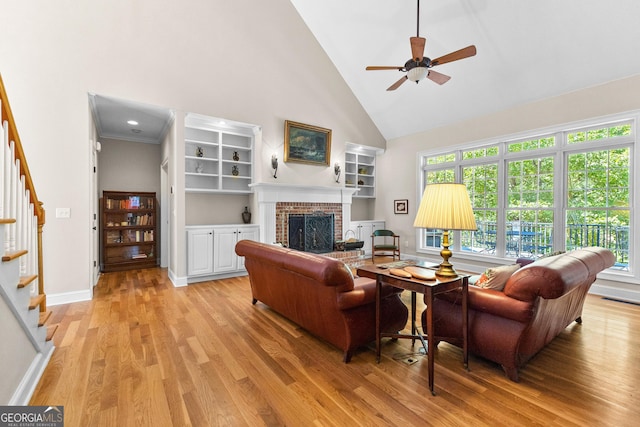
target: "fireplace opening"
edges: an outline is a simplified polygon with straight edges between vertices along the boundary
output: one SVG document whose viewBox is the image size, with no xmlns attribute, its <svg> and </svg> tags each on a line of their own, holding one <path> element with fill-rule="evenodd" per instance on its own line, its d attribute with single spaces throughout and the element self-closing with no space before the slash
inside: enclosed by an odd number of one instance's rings
<svg viewBox="0 0 640 427">
<path fill-rule="evenodd" d="M 333 251 L 334 243 L 334 214 L 326 214 L 323 212 L 316 212 L 312 214 L 290 214 L 288 217 L 288 240 L 290 248 L 302 251 L 314 253 L 327 253 Z"/>
</svg>

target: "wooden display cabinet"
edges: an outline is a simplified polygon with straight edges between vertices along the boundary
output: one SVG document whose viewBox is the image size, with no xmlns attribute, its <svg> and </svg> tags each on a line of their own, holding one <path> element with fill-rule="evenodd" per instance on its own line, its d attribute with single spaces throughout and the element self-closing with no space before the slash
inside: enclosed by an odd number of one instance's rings
<svg viewBox="0 0 640 427">
<path fill-rule="evenodd" d="M 101 200 L 101 271 L 106 272 L 153 267 L 157 266 L 158 255 L 157 246 L 158 237 L 157 232 L 157 205 L 156 194 L 151 192 L 134 192 L 104 191 Z"/>
</svg>

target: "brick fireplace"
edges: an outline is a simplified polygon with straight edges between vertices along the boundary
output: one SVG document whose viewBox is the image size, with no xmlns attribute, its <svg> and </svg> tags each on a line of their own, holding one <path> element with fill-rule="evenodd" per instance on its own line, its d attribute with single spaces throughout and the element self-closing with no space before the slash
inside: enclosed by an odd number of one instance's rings
<svg viewBox="0 0 640 427">
<path fill-rule="evenodd" d="M 268 243 L 280 243 L 288 245 L 288 214 L 311 214 L 319 212 L 327 214 L 333 214 L 335 219 L 334 228 L 334 240 L 341 240 L 343 236 L 343 230 L 351 223 L 351 206 L 354 189 L 341 187 L 320 187 L 285 184 L 279 184 L 258 183 L 252 185 L 258 210 L 257 220 L 260 227 L 260 241 Z"/>
<path fill-rule="evenodd" d="M 334 235 L 333 240 L 341 240 L 342 232 L 342 205 L 338 203 L 311 203 L 289 202 L 278 202 L 276 205 L 276 242 L 281 243 L 286 246 L 291 246 L 290 237 L 290 231 L 289 227 L 291 218 L 300 215 L 317 215 L 321 214 L 328 215 L 333 215 L 333 227 Z"/>
</svg>

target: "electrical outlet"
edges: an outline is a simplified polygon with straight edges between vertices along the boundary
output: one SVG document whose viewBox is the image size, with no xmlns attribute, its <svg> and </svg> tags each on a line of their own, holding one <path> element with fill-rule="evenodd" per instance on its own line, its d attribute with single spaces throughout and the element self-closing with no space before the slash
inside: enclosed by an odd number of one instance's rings
<svg viewBox="0 0 640 427">
<path fill-rule="evenodd" d="M 418 363 L 418 358 L 414 357 L 410 357 L 402 359 L 402 362 L 409 366 L 415 364 L 417 361 Z"/>
<path fill-rule="evenodd" d="M 56 218 L 70 218 L 70 208 L 56 208 Z"/>
<path fill-rule="evenodd" d="M 409 243 L 408 240 L 405 240 L 405 248 L 408 248 L 409 247 Z"/>
</svg>

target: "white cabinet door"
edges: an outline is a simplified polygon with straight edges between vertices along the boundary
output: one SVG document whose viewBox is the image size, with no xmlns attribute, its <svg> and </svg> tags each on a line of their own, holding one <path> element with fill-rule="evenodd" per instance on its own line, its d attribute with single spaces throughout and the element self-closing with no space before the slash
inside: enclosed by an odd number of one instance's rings
<svg viewBox="0 0 640 427">
<path fill-rule="evenodd" d="M 352 222 L 351 225 L 355 232 L 358 240 L 362 240 L 364 243 L 363 249 L 367 255 L 370 255 L 372 251 L 372 244 L 371 235 L 373 231 L 385 228 L 385 221 L 360 221 L 358 222 Z"/>
<path fill-rule="evenodd" d="M 239 227 L 238 230 L 237 241 L 244 240 L 248 240 L 259 241 L 259 226 L 247 226 L 245 227 Z M 238 257 L 237 262 L 237 269 L 241 270 L 245 268 L 244 263 L 244 257 Z M 234 252 L 235 254 L 235 247 Z"/>
<path fill-rule="evenodd" d="M 385 222 L 383 221 L 373 221 L 371 224 L 372 228 L 371 232 L 373 233 L 374 232 L 372 231 L 385 229 Z"/>
<path fill-rule="evenodd" d="M 359 239 L 364 241 L 363 249 L 368 256 L 372 251 L 371 236 L 373 229 L 371 222 L 362 222 L 360 229 L 361 238 Z"/>
<path fill-rule="evenodd" d="M 187 251 L 188 269 L 187 273 L 189 276 L 211 274 L 213 271 L 213 229 L 209 228 L 205 229 L 199 229 L 187 230 Z"/>
<path fill-rule="evenodd" d="M 214 258 L 214 264 L 213 269 L 215 273 L 232 272 L 237 270 L 237 256 L 235 253 L 235 243 L 237 242 L 238 228 L 236 227 L 216 227 L 214 230 Z"/>
</svg>

